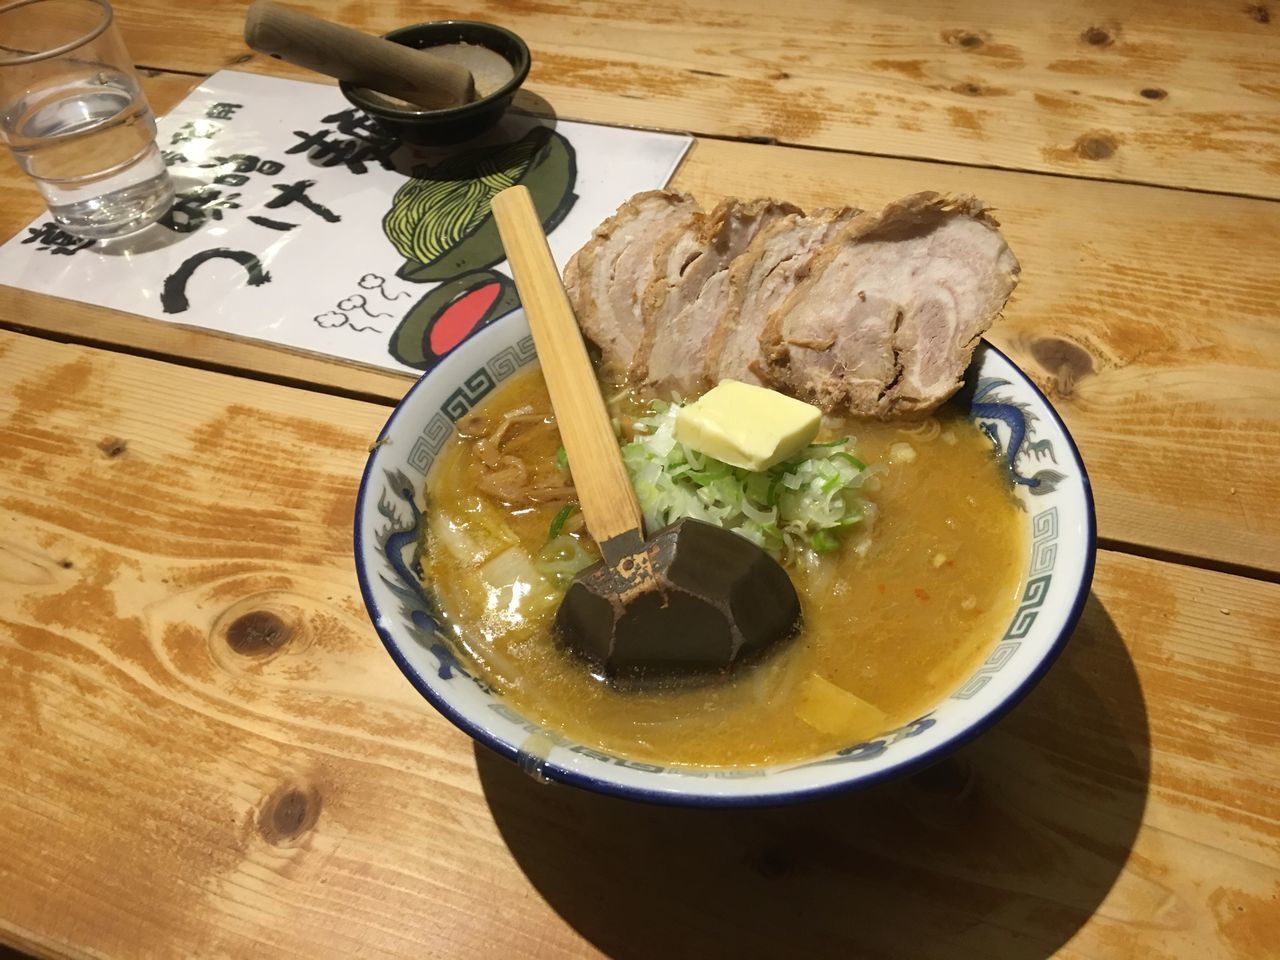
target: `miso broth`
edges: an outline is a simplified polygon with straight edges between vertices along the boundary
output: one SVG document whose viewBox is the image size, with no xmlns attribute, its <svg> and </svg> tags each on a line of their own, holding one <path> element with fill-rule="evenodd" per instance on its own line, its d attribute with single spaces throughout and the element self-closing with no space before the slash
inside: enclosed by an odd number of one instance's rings
<svg viewBox="0 0 1280 960">
<path fill-rule="evenodd" d="M 987 655 L 1013 613 L 1027 554 L 1025 523 L 988 439 L 958 411 L 947 408 L 921 425 L 850 421 L 824 430 L 824 436 L 855 436 L 860 459 L 885 466 L 866 494 L 878 511 L 867 542 L 856 551 L 857 535 L 818 565 L 788 567 L 802 600 L 801 634 L 760 659 L 707 683 L 619 689 L 594 674 L 590 664 L 559 646 L 550 631 L 561 591 L 533 565 L 573 490 L 556 454 L 560 445 L 541 375 L 533 368 L 506 381 L 459 426 L 467 434 L 452 439 L 430 476 L 422 567 L 445 620 L 484 678 L 528 718 L 591 746 L 640 760 L 711 766 L 761 765 L 801 759 L 859 742 L 919 717 L 956 688 Z M 574 549 L 597 555 L 574 510 L 566 523 Z"/>
</svg>

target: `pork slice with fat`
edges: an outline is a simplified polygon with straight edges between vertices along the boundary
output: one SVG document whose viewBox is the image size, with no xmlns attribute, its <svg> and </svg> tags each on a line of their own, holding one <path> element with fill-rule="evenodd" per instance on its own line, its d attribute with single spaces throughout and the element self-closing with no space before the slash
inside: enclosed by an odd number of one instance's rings
<svg viewBox="0 0 1280 960">
<path fill-rule="evenodd" d="M 859 217 L 827 245 L 791 296 L 771 313 L 761 336 L 765 378 L 830 412 L 887 418 L 918 416 L 933 411 L 958 390 L 980 336 L 996 318 L 1017 283 L 1019 265 L 980 202 L 972 198 L 946 198 L 926 192 L 890 205 L 876 217 Z"/>
<path fill-rule="evenodd" d="M 895 349 L 901 365 L 901 375 L 889 392 L 884 416 L 907 417 L 928 415 L 959 390 L 979 340 L 999 316 L 1019 280 L 1020 265 L 998 230 L 998 224 L 975 198 L 963 198 L 954 202 L 950 218 L 933 232 L 930 252 L 938 295 L 920 301 L 904 314 L 895 334 Z"/>
<path fill-rule="evenodd" d="M 658 269 L 644 297 L 644 335 L 632 368 L 632 379 L 648 394 L 666 397 L 698 395 L 706 389 L 704 358 L 712 335 L 725 316 L 734 292 L 729 278 L 732 265 L 760 231 L 781 218 L 801 213 L 795 206 L 770 199 L 743 201 L 731 199 L 721 202 L 702 227 L 696 249 L 687 236 L 658 255 Z"/>
<path fill-rule="evenodd" d="M 759 232 L 729 271 L 730 301 L 722 319 L 713 333 L 704 359 L 703 376 L 712 385 L 727 378 L 758 385 L 762 382 L 755 369 L 764 362 L 759 339 L 771 310 L 782 303 L 806 274 L 813 260 L 827 242 L 859 213 L 851 208 L 820 210 L 809 216 L 791 215 L 777 220 Z"/>
<path fill-rule="evenodd" d="M 600 351 L 602 368 L 618 375 L 630 370 L 643 333 L 640 299 L 654 276 L 654 251 L 669 243 L 669 238 L 693 227 L 704 218 L 697 203 L 687 194 L 669 191 L 650 191 L 638 194 L 622 204 L 615 214 L 598 226 L 590 239 L 570 260 L 564 270 L 565 287 L 584 336 Z"/>
</svg>

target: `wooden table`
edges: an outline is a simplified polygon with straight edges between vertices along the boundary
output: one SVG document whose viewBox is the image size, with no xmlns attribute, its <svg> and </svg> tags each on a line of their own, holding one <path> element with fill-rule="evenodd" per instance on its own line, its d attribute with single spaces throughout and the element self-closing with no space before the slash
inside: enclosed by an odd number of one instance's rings
<svg viewBox="0 0 1280 960">
<path fill-rule="evenodd" d="M 1045 388 L 1080 444 L 1096 491 L 1101 545 L 1093 594 L 1063 658 L 1022 705 L 988 734 L 925 774 L 819 804 L 749 812 L 662 810 L 537 784 L 473 744 L 434 712 L 400 676 L 370 629 L 356 588 L 348 529 L 366 447 L 409 382 L 406 378 L 6 288 L 0 291 L 0 939 L 29 954 L 105 957 L 275 956 L 568 957 L 1257 958 L 1280 955 L 1280 42 L 1280 7 L 1268 3 L 1108 0 L 1074 3 L 677 0 L 335 4 L 293 3 L 370 31 L 451 15 L 498 20 L 525 36 L 535 54 L 525 102 L 541 97 L 563 117 L 689 130 L 699 139 L 674 181 L 707 204 L 726 194 L 776 194 L 801 204 L 875 204 L 920 188 L 974 192 L 996 207 L 1024 267 L 1023 282 L 993 339 Z M 242 46 L 243 4 L 217 0 L 178 9 L 160 0 L 121 0 L 117 16 L 159 111 L 219 67 L 291 74 Z M 0 238 L 16 234 L 42 206 L 6 158 L 1 168 Z M 257 611 L 275 615 L 275 630 L 231 637 L 228 626 Z"/>
</svg>

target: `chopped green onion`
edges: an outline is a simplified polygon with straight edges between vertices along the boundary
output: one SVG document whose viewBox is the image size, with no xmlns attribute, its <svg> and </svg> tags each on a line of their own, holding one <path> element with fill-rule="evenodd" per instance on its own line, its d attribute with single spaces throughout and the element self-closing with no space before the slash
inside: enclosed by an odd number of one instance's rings
<svg viewBox="0 0 1280 960">
<path fill-rule="evenodd" d="M 781 482 L 781 477 L 777 476 L 770 479 L 766 501 L 771 506 L 775 506 L 779 503 L 780 493 L 779 486 Z"/>
<path fill-rule="evenodd" d="M 556 539 L 560 534 L 565 523 L 577 505 L 571 502 L 564 505 L 557 513 L 553 519 L 550 526 L 547 541 L 550 542 Z"/>
<path fill-rule="evenodd" d="M 555 457 L 555 461 L 558 468 L 562 471 L 567 472 L 569 467 L 566 449 L 561 445 L 557 450 Z"/>
<path fill-rule="evenodd" d="M 832 532 L 826 529 L 819 529 L 814 533 L 810 539 L 810 545 L 817 553 L 828 553 L 834 551 L 839 547 L 839 540 Z"/>
<path fill-rule="evenodd" d="M 866 469 L 866 464 L 855 456 L 843 450 L 832 453 L 832 459 L 839 459 L 849 463 L 856 469 L 861 471 Z"/>
<path fill-rule="evenodd" d="M 847 436 L 840 439 L 832 441 L 820 443 L 809 443 L 807 450 L 815 450 L 827 448 L 841 447 L 850 442 L 850 437 Z"/>
<path fill-rule="evenodd" d="M 826 553 L 838 549 L 843 532 L 855 524 L 869 525 L 874 517 L 874 506 L 861 497 L 861 488 L 866 477 L 865 466 L 850 450 L 851 438 L 809 445 L 801 453 L 760 473 L 732 466 L 694 450 L 674 439 L 674 425 L 679 406 L 654 402 L 649 414 L 635 419 L 636 436 L 621 449 L 649 529 L 658 530 L 683 517 L 697 518 L 737 533 L 784 559 L 793 559 L 799 552 Z"/>
<path fill-rule="evenodd" d="M 562 534 L 546 543 L 533 562 L 538 572 L 552 580 L 559 588 L 567 587 L 570 580 L 580 571 L 592 565 L 594 558 L 575 538 L 567 534 Z"/>
</svg>

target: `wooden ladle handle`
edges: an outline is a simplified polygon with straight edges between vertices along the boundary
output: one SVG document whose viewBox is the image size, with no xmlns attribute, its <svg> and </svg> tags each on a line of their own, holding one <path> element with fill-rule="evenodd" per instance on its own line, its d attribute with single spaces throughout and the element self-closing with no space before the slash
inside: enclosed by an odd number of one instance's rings
<svg viewBox="0 0 1280 960">
<path fill-rule="evenodd" d="M 533 336 L 588 531 L 599 544 L 633 530 L 643 535 L 643 516 L 622 459 L 588 354 L 528 189 L 516 185 L 501 192 L 492 199 L 491 207 Z"/>
<path fill-rule="evenodd" d="M 475 99 L 473 74 L 463 66 L 407 46 L 367 34 L 281 6 L 269 0 L 256 0 L 247 12 L 244 35 L 246 44 L 252 49 L 313 71 L 366 88 L 393 96 L 425 108 L 446 108 L 465 104 Z"/>
</svg>

